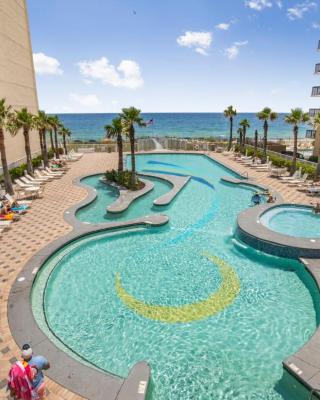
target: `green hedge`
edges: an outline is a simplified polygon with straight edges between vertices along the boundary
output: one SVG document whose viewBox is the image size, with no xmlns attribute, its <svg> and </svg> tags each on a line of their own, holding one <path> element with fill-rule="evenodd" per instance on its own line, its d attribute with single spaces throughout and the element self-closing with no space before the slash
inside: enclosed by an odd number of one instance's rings
<svg viewBox="0 0 320 400">
<path fill-rule="evenodd" d="M 289 171 L 293 162 L 284 158 L 279 155 L 279 156 L 274 155 L 267 152 L 268 157 L 269 155 L 269 160 L 272 161 L 272 164 L 277 167 L 282 168 L 287 168 Z M 296 166 L 298 170 L 301 166 L 302 172 L 303 173 L 308 173 L 310 179 L 311 178 L 315 178 L 316 176 L 316 167 L 314 166 L 305 164 L 297 160 L 296 165 Z M 246 149 L 248 156 L 253 156 L 254 154 L 254 148 L 251 147 Z M 259 149 L 258 149 L 257 153 L 257 157 L 261 158 L 259 159 L 264 159 L 263 151 Z"/>
<path fill-rule="evenodd" d="M 24 171 L 27 169 L 27 165 L 28 164 L 24 163 L 19 166 L 11 169 L 10 168 L 10 173 L 12 180 L 14 180 L 24 175 Z M 32 164 L 34 168 L 38 168 L 41 164 L 42 160 L 42 156 L 40 155 L 32 159 Z M 48 153 L 48 158 L 50 159 L 54 157 L 54 152 L 53 150 L 49 150 Z M 3 180 L 3 176 L 1 175 L 0 175 L 0 181 L 2 184 Z"/>
<path fill-rule="evenodd" d="M 119 171 L 112 169 L 114 170 L 108 171 L 105 173 L 105 177 L 107 181 L 114 182 L 129 189 L 132 189 L 131 184 L 131 182 L 132 172 L 127 170 L 123 171 Z M 134 190 L 138 190 L 144 187 L 144 183 L 137 179 L 137 183 L 134 189 Z"/>
</svg>

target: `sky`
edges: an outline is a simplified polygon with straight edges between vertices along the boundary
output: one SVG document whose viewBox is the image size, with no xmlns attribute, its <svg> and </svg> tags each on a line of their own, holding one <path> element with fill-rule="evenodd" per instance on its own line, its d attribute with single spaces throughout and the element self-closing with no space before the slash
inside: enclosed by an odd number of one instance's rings
<svg viewBox="0 0 320 400">
<path fill-rule="evenodd" d="M 277 112 L 288 112 L 292 107 L 316 108 L 320 106 L 317 98 L 311 98 L 311 88 L 320 84 L 320 75 L 314 75 L 315 64 L 320 61 L 320 53 L 316 51 L 320 34 L 320 0 L 163 0 L 159 1 L 149 0 L 27 0 L 40 108 L 50 113 L 117 112 L 123 107 L 134 106 L 145 112 L 221 112 L 229 105 L 234 105 L 239 112 L 255 112 L 268 105 Z"/>
</svg>

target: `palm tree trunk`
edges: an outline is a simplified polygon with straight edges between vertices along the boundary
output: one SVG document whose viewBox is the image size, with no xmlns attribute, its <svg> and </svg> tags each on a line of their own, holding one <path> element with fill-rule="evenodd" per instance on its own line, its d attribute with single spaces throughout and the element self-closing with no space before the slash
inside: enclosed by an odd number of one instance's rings
<svg viewBox="0 0 320 400">
<path fill-rule="evenodd" d="M 65 154 L 66 155 L 67 155 L 67 151 L 66 140 L 66 136 L 67 135 L 63 134 L 63 143 Z"/>
<path fill-rule="evenodd" d="M 233 117 L 230 117 L 230 132 L 229 137 L 228 150 L 229 152 L 232 146 L 233 129 Z"/>
<path fill-rule="evenodd" d="M 121 135 L 119 135 L 117 136 L 118 154 L 118 171 L 123 171 L 123 144 Z"/>
<path fill-rule="evenodd" d="M 51 149 L 53 152 L 55 148 L 54 147 L 53 137 L 52 130 L 50 130 L 50 139 L 51 145 Z"/>
<path fill-rule="evenodd" d="M 243 146 L 245 149 L 246 139 L 246 128 L 247 127 L 243 126 L 243 134 L 242 138 L 243 142 Z"/>
<path fill-rule="evenodd" d="M 39 139 L 40 143 L 41 153 L 42 160 L 44 160 L 44 151 L 43 136 L 43 131 L 40 129 L 38 133 L 39 133 Z"/>
<path fill-rule="evenodd" d="M 47 145 L 46 140 L 46 131 L 45 129 L 42 133 L 43 143 L 43 158 L 44 166 L 47 167 L 49 166 L 48 157 Z"/>
<path fill-rule="evenodd" d="M 57 130 L 55 127 L 54 131 L 55 147 L 55 156 L 58 160 L 60 158 L 59 156 L 58 141 L 58 137 Z"/>
<path fill-rule="evenodd" d="M 319 154 L 318 159 L 316 170 L 316 178 L 319 178 L 320 176 L 320 156 Z"/>
<path fill-rule="evenodd" d="M 29 131 L 27 130 L 25 130 L 23 131 L 25 143 L 25 149 L 27 161 L 27 170 L 28 174 L 32 175 L 33 174 L 33 170 L 31 153 L 29 135 Z"/>
<path fill-rule="evenodd" d="M 298 132 L 298 127 L 296 124 L 293 129 L 294 141 L 293 155 L 291 167 L 290 172 L 292 176 L 296 170 L 296 166 L 297 152 Z"/>
<path fill-rule="evenodd" d="M 13 196 L 14 193 L 11 178 L 7 162 L 6 155 L 4 140 L 4 132 L 2 128 L 0 128 L 0 144 L 1 162 L 2 166 L 4 183 L 6 192 Z"/>
<path fill-rule="evenodd" d="M 135 146 L 134 133 L 134 129 L 135 128 L 131 127 L 129 136 L 130 140 L 131 156 L 131 168 L 132 172 L 131 181 L 131 189 L 134 189 L 136 185 L 136 172 L 135 153 Z"/>
<path fill-rule="evenodd" d="M 265 159 L 267 156 L 267 146 L 268 130 L 268 123 L 266 119 L 264 122 L 264 139 L 263 148 L 263 152 Z"/>
<path fill-rule="evenodd" d="M 254 148 L 254 155 L 255 159 L 257 157 L 258 145 L 258 132 L 259 131 L 255 130 Z"/>
</svg>

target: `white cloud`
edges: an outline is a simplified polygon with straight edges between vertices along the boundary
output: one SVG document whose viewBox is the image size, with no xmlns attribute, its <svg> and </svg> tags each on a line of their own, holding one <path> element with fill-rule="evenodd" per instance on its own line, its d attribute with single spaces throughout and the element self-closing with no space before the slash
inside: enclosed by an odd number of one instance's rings
<svg viewBox="0 0 320 400">
<path fill-rule="evenodd" d="M 239 49 L 240 47 L 245 46 L 248 44 L 248 41 L 237 41 L 239 42 L 234 42 L 233 45 L 226 49 L 225 50 L 225 55 L 231 60 L 235 59 L 238 55 L 240 50 Z"/>
<path fill-rule="evenodd" d="M 276 1 L 277 6 L 281 9 L 283 8 L 283 4 L 281 0 L 277 0 L 279 1 Z"/>
<path fill-rule="evenodd" d="M 137 62 L 130 60 L 122 60 L 118 66 L 113 66 L 105 56 L 97 60 L 87 61 L 81 61 L 77 64 L 81 73 L 84 77 L 99 80 L 104 84 L 110 85 L 116 87 L 123 87 L 131 89 L 136 89 L 140 87 L 144 84 L 139 64 Z"/>
<path fill-rule="evenodd" d="M 180 46 L 185 47 L 192 48 L 198 53 L 203 55 L 207 55 L 207 50 L 209 49 L 212 42 L 212 33 L 210 32 L 199 32 L 187 31 L 182 35 L 177 38 L 177 42 Z"/>
<path fill-rule="evenodd" d="M 260 11 L 266 8 L 268 8 L 272 7 L 272 2 L 269 0 L 246 0 L 245 3 L 245 5 L 251 9 L 258 11 Z"/>
<path fill-rule="evenodd" d="M 312 25 L 313 28 L 319 30 L 320 30 L 320 23 L 318 23 L 314 22 Z"/>
<path fill-rule="evenodd" d="M 220 30 L 225 30 L 225 31 L 229 30 L 229 29 L 231 25 L 231 23 L 220 23 L 215 26 L 215 27 Z"/>
<path fill-rule="evenodd" d="M 318 4 L 312 1 L 305 1 L 307 2 L 300 3 L 290 8 L 288 8 L 287 13 L 287 15 L 290 20 L 295 20 L 303 18 L 304 14 L 313 8 L 316 8 Z"/>
<path fill-rule="evenodd" d="M 55 58 L 48 56 L 43 53 L 39 52 L 41 53 L 34 53 L 33 56 L 34 65 L 36 73 L 40 75 L 61 75 L 63 72 L 61 68 L 60 67 L 60 62 Z"/>
<path fill-rule="evenodd" d="M 95 107 L 99 105 L 100 104 L 100 100 L 98 98 L 95 94 L 82 95 L 71 93 L 69 96 L 71 100 L 83 106 L 88 107 Z"/>
</svg>

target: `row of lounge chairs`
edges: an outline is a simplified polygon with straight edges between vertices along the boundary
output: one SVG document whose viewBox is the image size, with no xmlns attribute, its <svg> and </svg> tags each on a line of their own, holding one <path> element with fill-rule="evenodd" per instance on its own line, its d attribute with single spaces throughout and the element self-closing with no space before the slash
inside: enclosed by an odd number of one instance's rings
<svg viewBox="0 0 320 400">
<path fill-rule="evenodd" d="M 302 169 L 297 170 L 291 177 L 288 174 L 287 168 L 280 168 L 273 165 L 268 156 L 266 163 L 261 163 L 261 159 L 246 155 L 242 155 L 233 151 L 233 150 L 222 152 L 223 155 L 228 156 L 233 155 L 236 160 L 241 163 L 244 164 L 257 171 L 262 171 L 269 172 L 269 176 L 277 178 L 282 182 L 292 187 L 297 187 L 298 191 L 303 191 L 310 195 L 320 195 L 320 184 L 314 182 L 310 180 L 308 181 L 309 174 L 307 173 L 302 174 Z"/>
<path fill-rule="evenodd" d="M 60 160 L 53 160 L 49 168 L 42 165 L 42 169 L 35 169 L 32 176 L 26 171 L 24 171 L 24 176 L 14 180 L 15 186 L 15 193 L 12 197 L 10 194 L 6 193 L 0 189 L 0 234 L 4 231 L 10 228 L 12 223 L 20 219 L 21 215 L 26 214 L 33 201 L 29 199 L 39 198 L 43 192 L 45 184 L 54 180 L 59 179 L 66 173 L 69 168 L 66 161 L 77 161 L 84 155 L 81 153 L 77 153 L 71 151 L 68 159 L 64 158 L 64 165 L 57 166 Z M 7 213 L 3 213 L 5 209 Z"/>
</svg>

